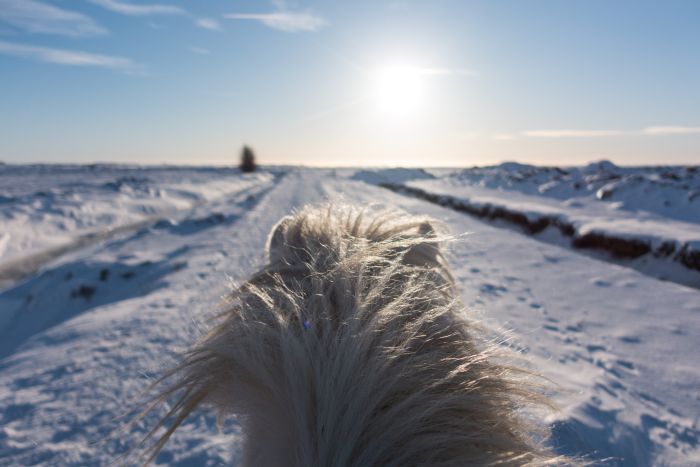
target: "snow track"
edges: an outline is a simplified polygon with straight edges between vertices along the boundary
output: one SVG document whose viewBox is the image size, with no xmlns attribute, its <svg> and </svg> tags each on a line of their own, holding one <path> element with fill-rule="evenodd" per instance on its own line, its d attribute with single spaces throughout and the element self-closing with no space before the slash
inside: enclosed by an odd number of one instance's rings
<svg viewBox="0 0 700 467">
<path fill-rule="evenodd" d="M 495 228 L 452 210 L 360 182 L 334 177 L 330 170 L 292 170 L 273 185 L 263 184 L 196 207 L 191 211 L 68 253 L 46 265 L 42 273 L 0 293 L 0 465 L 105 465 L 118 459 L 153 422 L 153 416 L 128 433 L 111 433 L 153 376 L 195 338 L 227 289 L 228 279 L 241 279 L 260 264 L 266 235 L 278 218 L 305 204 L 340 198 L 361 205 L 377 204 L 433 216 L 447 223 L 455 234 L 469 233 L 450 246 L 449 258 L 465 302 L 476 316 L 494 327 L 512 329 L 518 345 L 539 371 L 557 383 L 560 412 L 549 421 L 554 427 L 553 442 L 562 453 L 588 455 L 593 461 L 611 457 L 610 465 L 691 465 L 700 463 L 700 372 L 695 362 L 700 334 L 700 293 L 696 290 L 655 280 L 629 269 L 594 260 L 507 230 Z M 190 466 L 235 464 L 240 434 L 232 423 L 220 434 L 211 415 L 200 413 L 188 420 L 156 461 L 160 465 Z"/>
<path fill-rule="evenodd" d="M 166 223 L 173 219 L 187 217 L 188 213 L 208 202 L 203 200 L 199 200 L 188 206 L 166 212 L 146 216 L 136 221 L 114 226 L 106 227 L 96 231 L 78 235 L 77 237 L 63 244 L 21 257 L 12 259 L 6 262 L 0 266 L 0 289 L 7 285 L 21 280 L 37 272 L 46 264 L 68 253 L 124 235 L 161 223 Z M 239 189 L 225 195 L 225 199 L 248 192 L 254 193 L 260 188 L 254 184 L 253 186 Z"/>
</svg>

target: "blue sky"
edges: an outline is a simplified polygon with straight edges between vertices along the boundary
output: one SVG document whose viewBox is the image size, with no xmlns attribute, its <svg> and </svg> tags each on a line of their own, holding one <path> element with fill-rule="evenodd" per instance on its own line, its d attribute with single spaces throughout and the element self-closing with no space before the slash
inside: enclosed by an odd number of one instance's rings
<svg viewBox="0 0 700 467">
<path fill-rule="evenodd" d="M 273 1 L 0 0 L 0 160 L 7 162 L 123 162 L 188 164 L 233 162 L 242 144 L 251 144 L 264 164 L 464 166 L 511 160 L 541 164 L 575 164 L 605 158 L 620 164 L 700 164 L 700 1 L 521 0 Z"/>
</svg>

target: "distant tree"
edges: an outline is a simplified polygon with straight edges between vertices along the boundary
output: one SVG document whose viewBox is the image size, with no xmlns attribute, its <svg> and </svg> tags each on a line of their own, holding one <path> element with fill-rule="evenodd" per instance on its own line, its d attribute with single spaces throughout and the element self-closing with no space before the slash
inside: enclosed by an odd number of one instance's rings
<svg viewBox="0 0 700 467">
<path fill-rule="evenodd" d="M 246 145 L 243 148 L 241 154 L 241 159 L 240 168 L 242 172 L 247 173 L 252 172 L 256 170 L 255 156 L 252 149 Z"/>
</svg>

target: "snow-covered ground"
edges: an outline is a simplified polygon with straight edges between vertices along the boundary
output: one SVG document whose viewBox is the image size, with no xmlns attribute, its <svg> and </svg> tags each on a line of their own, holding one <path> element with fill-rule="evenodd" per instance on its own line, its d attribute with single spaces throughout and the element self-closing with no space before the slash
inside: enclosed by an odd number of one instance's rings
<svg viewBox="0 0 700 467">
<path fill-rule="evenodd" d="M 598 161 L 582 167 L 541 167 L 510 162 L 494 166 L 459 170 L 448 174 L 449 178 L 467 185 L 493 189 L 515 191 L 528 195 L 537 195 L 571 203 L 594 199 L 607 202 L 614 209 L 635 212 L 650 212 L 666 218 L 695 223 L 700 223 L 700 166 L 619 167 L 608 161 Z"/>
<path fill-rule="evenodd" d="M 452 244 L 449 257 L 465 301 L 475 315 L 495 327 L 512 330 L 516 343 L 536 368 L 555 383 L 560 411 L 546 421 L 553 426 L 553 443 L 562 454 L 582 454 L 595 461 L 609 458 L 608 465 L 697 465 L 700 461 L 700 370 L 697 359 L 700 336 L 700 293 L 697 289 L 659 280 L 622 265 L 583 256 L 575 250 L 476 219 L 456 210 L 377 187 L 376 182 L 400 183 L 448 191 L 471 185 L 457 174 L 434 178 L 422 171 L 341 171 L 290 168 L 284 176 L 264 172 L 251 176 L 228 170 L 159 168 L 79 167 L 43 167 L 2 167 L 0 213 L 0 237 L 9 234 L 8 242 L 25 237 L 30 248 L 6 246 L 6 257 L 0 257 L 0 269 L 41 249 L 72 242 L 92 228 L 111 228 L 111 233 L 94 242 L 80 243 L 37 264 L 38 272 L 0 290 L 0 465 L 103 465 L 118 459 L 154 419 L 126 432 L 113 432 L 151 378 L 172 361 L 176 352 L 191 343 L 227 289 L 229 279 L 242 278 L 261 262 L 263 243 L 271 225 L 295 207 L 333 197 L 367 206 L 373 203 L 433 216 L 446 222 L 455 234 L 468 233 Z M 220 433 L 212 416 L 202 412 L 186 422 L 156 461 L 158 465 L 198 466 L 236 463 L 240 434 L 233 423 Z M 122 169 L 136 180 L 147 179 L 148 189 L 107 192 L 106 184 L 123 176 Z M 570 198 L 518 192 L 533 201 L 566 203 Z M 698 220 L 680 210 L 669 221 L 698 225 Z M 517 191 L 483 186 L 502 202 Z M 635 218 L 644 208 L 621 209 Z M 44 205 L 37 187 L 53 200 Z M 663 216 L 652 207 L 648 215 Z M 106 219 L 91 213 L 105 211 Z"/>
<path fill-rule="evenodd" d="M 542 240 L 584 249 L 600 258 L 612 259 L 656 277 L 700 288 L 700 167 L 659 167 L 621 168 L 603 160 L 580 168 L 538 167 L 508 162 L 497 166 L 442 172 L 438 177 L 417 169 L 412 178 L 406 169 L 397 176 L 393 169 L 371 173 L 358 171 L 353 178 L 384 186 L 482 217 L 519 226 Z"/>
<path fill-rule="evenodd" d="M 93 166 L 32 166 L 0 165 L 0 261 L 6 261 L 54 247 L 75 239 L 76 235 L 107 230 L 157 216 L 166 216 L 224 196 L 258 179 L 259 175 L 244 178 L 231 176 L 239 173 L 237 169 L 215 167 L 205 168 L 163 167 L 146 171 L 134 166 L 97 165 Z"/>
</svg>

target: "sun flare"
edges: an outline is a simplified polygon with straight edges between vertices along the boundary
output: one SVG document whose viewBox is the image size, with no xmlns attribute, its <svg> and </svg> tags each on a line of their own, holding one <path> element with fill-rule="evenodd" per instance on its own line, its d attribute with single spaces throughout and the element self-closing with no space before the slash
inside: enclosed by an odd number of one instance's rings
<svg viewBox="0 0 700 467">
<path fill-rule="evenodd" d="M 372 75 L 372 88 L 373 100 L 378 110 L 383 113 L 395 117 L 410 117 L 416 115 L 423 104 L 425 92 L 424 78 L 421 68 L 402 64 L 396 64 L 377 68 Z"/>
</svg>

